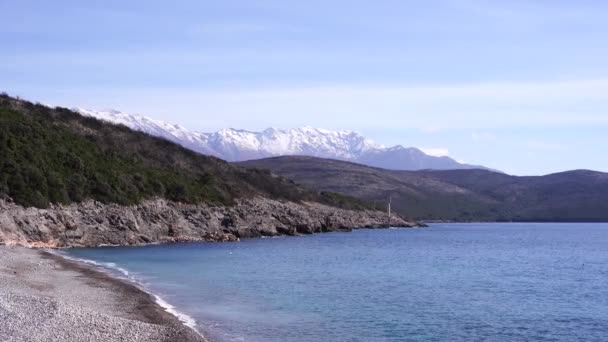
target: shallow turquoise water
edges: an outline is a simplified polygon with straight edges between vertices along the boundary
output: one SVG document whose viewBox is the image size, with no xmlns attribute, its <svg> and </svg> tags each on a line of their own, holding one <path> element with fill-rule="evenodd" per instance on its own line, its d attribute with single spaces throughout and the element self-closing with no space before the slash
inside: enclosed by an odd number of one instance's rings
<svg viewBox="0 0 608 342">
<path fill-rule="evenodd" d="M 436 224 L 426 229 L 361 230 L 350 233 L 333 233 L 308 236 L 247 240 L 237 243 L 195 243 L 128 248 L 118 247 L 68 250 L 69 255 L 117 265 L 129 271 L 130 275 L 183 312 L 195 318 L 201 329 L 219 341 L 566 341 L 608 341 L 608 224 Z"/>
</svg>

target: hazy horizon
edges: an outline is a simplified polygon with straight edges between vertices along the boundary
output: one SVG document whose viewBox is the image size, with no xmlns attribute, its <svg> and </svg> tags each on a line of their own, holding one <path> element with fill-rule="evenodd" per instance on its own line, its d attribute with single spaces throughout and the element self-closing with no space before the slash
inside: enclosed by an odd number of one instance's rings
<svg viewBox="0 0 608 342">
<path fill-rule="evenodd" d="M 46 3 L 31 1 L 0 3 L 2 50 L 0 68 L 4 77 L 0 90 L 29 100 L 63 106 L 96 109 L 111 108 L 178 124 L 197 131 L 214 131 L 228 127 L 257 131 L 270 127 L 287 128 L 306 126 L 338 130 L 354 130 L 381 144 L 410 146 L 442 152 L 457 160 L 498 169 L 515 175 L 538 175 L 574 169 L 608 170 L 608 161 L 602 156 L 608 143 L 608 45 L 604 44 L 608 28 L 608 3 L 597 1 L 574 2 L 560 1 L 462 1 L 440 0 L 422 3 L 402 1 L 347 1 L 287 3 L 276 0 L 210 3 L 186 1 L 170 6 L 160 1 L 106 2 L 102 5 L 65 0 Z"/>
</svg>

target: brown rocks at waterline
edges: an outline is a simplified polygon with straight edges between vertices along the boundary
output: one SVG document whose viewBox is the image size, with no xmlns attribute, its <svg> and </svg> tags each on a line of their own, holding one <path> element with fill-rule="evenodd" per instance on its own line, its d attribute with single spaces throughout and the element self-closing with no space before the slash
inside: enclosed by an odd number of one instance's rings
<svg viewBox="0 0 608 342">
<path fill-rule="evenodd" d="M 182 204 L 160 199 L 148 200 L 134 206 L 125 206 L 88 201 L 69 205 L 54 205 L 47 209 L 27 208 L 0 199 L 0 243 L 38 247 L 80 247 L 110 245 L 134 245 L 156 243 L 199 241 L 235 241 L 244 238 L 285 235 L 296 235 L 338 231 L 348 231 L 358 228 L 383 228 L 388 226 L 386 213 L 378 211 L 355 211 L 336 208 L 316 203 L 298 203 L 277 201 L 264 198 L 256 198 L 239 201 L 232 207 Z M 416 227 L 420 224 L 392 215 L 390 225 L 401 227 Z"/>
</svg>

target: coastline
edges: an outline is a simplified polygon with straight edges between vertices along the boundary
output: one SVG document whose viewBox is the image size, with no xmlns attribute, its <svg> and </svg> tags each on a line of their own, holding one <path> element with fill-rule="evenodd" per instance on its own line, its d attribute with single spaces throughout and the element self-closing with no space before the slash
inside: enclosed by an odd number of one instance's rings
<svg viewBox="0 0 608 342">
<path fill-rule="evenodd" d="M 149 295 L 154 301 L 158 305 L 166 312 L 178 319 L 182 324 L 200 334 L 196 327 L 196 321 L 191 317 L 176 310 L 174 306 L 165 301 L 162 297 L 146 289 L 144 285 L 133 278 L 127 270 L 120 267 L 113 263 L 100 263 L 93 260 L 77 258 L 66 255 L 58 249 L 39 250 L 47 255 L 45 257 L 55 258 L 59 262 L 65 262 L 71 264 L 69 267 L 74 267 L 75 264 L 78 267 L 84 268 L 98 272 L 110 278 L 114 281 L 122 282 L 126 286 L 134 286 L 139 290 Z M 109 271 L 118 272 L 125 277 L 116 276 Z"/>
<path fill-rule="evenodd" d="M 154 243 L 201 241 L 220 242 L 267 236 L 299 235 L 338 231 L 350 231 L 357 228 L 388 228 L 386 212 L 363 210 L 356 211 L 336 208 L 321 204 L 304 202 L 300 203 L 284 202 L 258 197 L 251 199 L 237 201 L 234 206 L 227 207 L 202 204 L 196 205 L 178 203 L 160 199 L 145 200 L 136 205 L 125 206 L 88 201 L 66 205 L 53 205 L 46 209 L 28 208 L 0 199 L 0 242 L 31 247 L 59 248 L 66 247 L 94 247 L 106 245 L 140 245 Z M 391 225 L 402 227 L 418 227 L 423 225 L 393 214 L 391 218 Z"/>
<path fill-rule="evenodd" d="M 178 317 L 179 313 L 161 298 L 144 290 L 131 282 L 115 277 L 92 266 L 41 250 L 0 245 L 0 335 L 0 341 L 159 341 L 207 342 L 208 340 Z"/>
</svg>

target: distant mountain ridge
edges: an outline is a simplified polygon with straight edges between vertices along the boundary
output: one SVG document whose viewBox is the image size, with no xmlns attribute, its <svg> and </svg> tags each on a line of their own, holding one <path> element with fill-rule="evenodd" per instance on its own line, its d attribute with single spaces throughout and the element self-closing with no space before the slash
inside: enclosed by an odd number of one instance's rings
<svg viewBox="0 0 608 342">
<path fill-rule="evenodd" d="M 392 208 L 395 212 L 406 213 L 418 219 L 430 220 L 479 221 L 558 221 L 581 222 L 608 222 L 608 173 L 585 170 L 576 170 L 541 176 L 527 176 L 521 177 L 483 170 L 437 170 L 399 171 L 376 168 L 344 161 L 298 156 L 285 156 L 237 163 L 248 168 L 267 169 L 280 176 L 286 177 L 305 187 L 319 191 L 332 191 L 386 206 L 388 197 L 392 197 Z"/>
<path fill-rule="evenodd" d="M 460 163 L 447 156 L 440 157 L 428 155 L 418 148 L 400 146 L 386 147 L 371 140 L 354 131 L 335 131 L 309 127 L 286 129 L 269 128 L 260 132 L 254 132 L 230 128 L 211 133 L 204 133 L 189 130 L 182 126 L 173 124 L 139 115 L 133 115 L 114 110 L 98 111 L 76 108 L 72 108 L 81 114 L 113 123 L 122 124 L 132 129 L 137 130 L 172 141 L 194 151 L 233 162 L 289 155 L 297 155 L 344 160 L 387 169 L 402 170 L 411 170 L 434 169 L 440 170 L 455 169 L 488 169 L 484 167 Z"/>
</svg>

